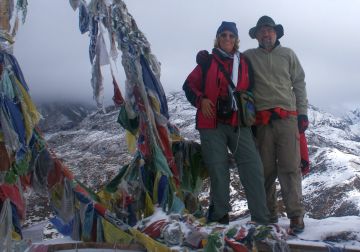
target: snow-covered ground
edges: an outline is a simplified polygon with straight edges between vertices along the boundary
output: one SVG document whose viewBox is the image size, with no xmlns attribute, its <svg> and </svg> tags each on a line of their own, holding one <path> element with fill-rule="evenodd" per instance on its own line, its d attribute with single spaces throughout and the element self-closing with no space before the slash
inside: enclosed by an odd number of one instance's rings
<svg viewBox="0 0 360 252">
<path fill-rule="evenodd" d="M 332 217 L 319 220 L 305 217 L 305 231 L 296 237 L 290 236 L 284 238 L 288 244 L 299 244 L 317 246 L 323 246 L 334 247 L 344 249 L 357 249 L 360 251 L 360 216 L 348 216 L 344 217 Z M 78 241 L 74 241 L 69 237 L 65 237 L 61 236 L 60 238 L 48 240 L 41 240 L 41 235 L 47 223 L 43 222 L 28 228 L 24 230 L 24 240 L 32 240 L 31 244 L 52 244 L 73 243 Z M 160 210 L 157 210 L 155 214 L 147 220 L 148 223 L 152 223 L 158 220 L 170 218 Z M 249 218 L 243 218 L 230 222 L 230 223 L 226 230 L 233 227 L 244 226 L 249 222 Z M 286 217 L 281 217 L 278 224 L 283 230 L 283 232 L 289 228 L 289 221 Z M 184 223 L 180 223 L 181 229 L 185 237 L 191 230 Z M 210 233 L 213 227 L 203 227 L 200 231 Z"/>
</svg>

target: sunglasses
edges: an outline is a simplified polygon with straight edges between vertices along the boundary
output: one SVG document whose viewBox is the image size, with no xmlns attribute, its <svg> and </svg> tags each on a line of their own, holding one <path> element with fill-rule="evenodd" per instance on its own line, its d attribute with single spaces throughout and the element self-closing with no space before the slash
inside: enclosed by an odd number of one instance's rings
<svg viewBox="0 0 360 252">
<path fill-rule="evenodd" d="M 235 39 L 236 36 L 232 33 L 221 33 L 219 36 L 224 39 L 228 37 L 231 39 Z"/>
</svg>

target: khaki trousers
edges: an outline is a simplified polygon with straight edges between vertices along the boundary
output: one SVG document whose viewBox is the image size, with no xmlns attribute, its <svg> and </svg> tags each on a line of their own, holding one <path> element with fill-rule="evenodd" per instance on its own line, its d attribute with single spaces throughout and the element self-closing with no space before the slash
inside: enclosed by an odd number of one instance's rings
<svg viewBox="0 0 360 252">
<path fill-rule="evenodd" d="M 278 177 L 281 188 L 282 197 L 286 208 L 286 212 L 289 218 L 300 216 L 304 216 L 304 209 L 302 203 L 302 194 L 300 162 L 300 154 L 299 135 L 296 116 L 289 116 L 289 118 L 272 120 L 270 124 L 257 126 L 257 142 L 264 169 L 265 183 L 265 187 L 267 198 L 267 205 L 270 212 L 271 219 L 277 219 L 277 202 L 275 181 Z"/>
</svg>

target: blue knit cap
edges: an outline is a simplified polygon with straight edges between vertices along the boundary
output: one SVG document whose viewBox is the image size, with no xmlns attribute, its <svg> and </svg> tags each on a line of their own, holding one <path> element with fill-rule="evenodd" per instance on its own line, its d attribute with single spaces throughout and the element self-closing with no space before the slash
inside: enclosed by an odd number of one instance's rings
<svg viewBox="0 0 360 252">
<path fill-rule="evenodd" d="M 235 23 L 233 22 L 231 22 L 223 21 L 217 31 L 216 36 L 217 36 L 221 33 L 225 31 L 229 31 L 231 32 L 238 37 L 238 31 Z"/>
</svg>

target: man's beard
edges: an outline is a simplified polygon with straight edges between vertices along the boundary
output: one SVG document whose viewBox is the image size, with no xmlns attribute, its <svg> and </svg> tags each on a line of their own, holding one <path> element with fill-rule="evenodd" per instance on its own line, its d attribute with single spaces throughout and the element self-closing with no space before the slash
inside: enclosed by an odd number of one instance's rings
<svg viewBox="0 0 360 252">
<path fill-rule="evenodd" d="M 274 47 L 275 43 L 270 39 L 263 39 L 261 42 L 261 46 L 266 49 L 272 49 Z"/>
</svg>

